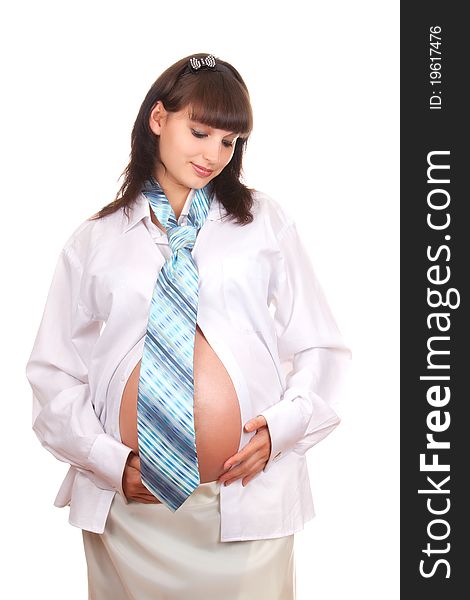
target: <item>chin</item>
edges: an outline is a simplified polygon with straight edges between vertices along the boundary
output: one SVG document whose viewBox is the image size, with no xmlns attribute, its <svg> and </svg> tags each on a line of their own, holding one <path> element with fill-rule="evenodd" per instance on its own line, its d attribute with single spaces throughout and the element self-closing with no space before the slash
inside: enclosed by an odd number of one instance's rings
<svg viewBox="0 0 470 600">
<path fill-rule="evenodd" d="M 201 178 L 196 177 L 191 186 L 192 188 L 197 189 L 201 189 L 206 186 L 209 182 L 213 180 L 213 176 L 212 178 L 208 178 L 204 180 L 200 179 Z"/>
</svg>

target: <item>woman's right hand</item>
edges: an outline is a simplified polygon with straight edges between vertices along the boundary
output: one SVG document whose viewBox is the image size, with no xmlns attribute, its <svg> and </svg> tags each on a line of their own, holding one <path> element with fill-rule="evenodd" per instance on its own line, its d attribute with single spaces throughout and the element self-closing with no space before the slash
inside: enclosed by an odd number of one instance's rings
<svg viewBox="0 0 470 600">
<path fill-rule="evenodd" d="M 123 490 L 127 500 L 131 500 L 144 503 L 161 503 L 143 484 L 141 479 L 140 460 L 139 456 L 133 452 L 131 452 L 128 458 L 124 469 L 122 483 Z"/>
</svg>

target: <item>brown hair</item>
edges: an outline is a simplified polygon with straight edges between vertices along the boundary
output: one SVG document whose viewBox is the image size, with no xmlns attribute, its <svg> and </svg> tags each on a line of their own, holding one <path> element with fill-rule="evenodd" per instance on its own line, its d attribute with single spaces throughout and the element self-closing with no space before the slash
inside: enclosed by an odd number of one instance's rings
<svg viewBox="0 0 470 600">
<path fill-rule="evenodd" d="M 156 162 L 160 160 L 159 147 L 159 137 L 152 132 L 149 125 L 151 111 L 159 99 L 168 112 L 177 112 L 188 106 L 190 118 L 212 127 L 229 131 L 239 134 L 231 160 L 219 175 L 212 179 L 213 191 L 226 210 L 229 216 L 235 218 L 239 224 L 245 224 L 254 220 L 250 210 L 253 204 L 252 193 L 254 189 L 246 187 L 240 180 L 242 172 L 242 159 L 253 124 L 252 110 L 248 90 L 240 74 L 232 65 L 217 58 L 217 70 L 201 69 L 194 73 L 187 69 L 189 58 L 194 57 L 200 58 L 207 57 L 207 53 L 199 53 L 183 58 L 164 71 L 152 85 L 141 106 L 132 130 L 130 161 L 120 177 L 125 176 L 123 183 L 114 200 L 89 219 L 99 219 L 123 207 L 126 213 L 127 208 L 138 196 L 144 183 L 153 173 Z"/>
</svg>

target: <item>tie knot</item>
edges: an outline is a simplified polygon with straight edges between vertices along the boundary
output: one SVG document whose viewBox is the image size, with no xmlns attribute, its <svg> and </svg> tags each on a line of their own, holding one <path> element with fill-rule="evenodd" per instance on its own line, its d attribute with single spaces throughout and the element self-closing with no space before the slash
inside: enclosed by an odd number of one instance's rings
<svg viewBox="0 0 470 600">
<path fill-rule="evenodd" d="M 170 227 L 167 231 L 168 241 L 173 254 L 176 255 L 177 251 L 182 248 L 187 248 L 191 250 L 194 246 L 197 234 L 197 230 L 194 226 L 188 225 Z"/>
</svg>

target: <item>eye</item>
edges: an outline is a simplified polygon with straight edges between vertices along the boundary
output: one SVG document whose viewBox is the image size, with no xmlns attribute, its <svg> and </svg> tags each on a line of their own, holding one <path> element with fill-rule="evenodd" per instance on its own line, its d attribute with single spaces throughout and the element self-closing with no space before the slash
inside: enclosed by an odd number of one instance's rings
<svg viewBox="0 0 470 600">
<path fill-rule="evenodd" d="M 194 136 L 198 138 L 202 138 L 206 136 L 207 134 L 202 133 L 195 130 L 191 128 L 191 131 Z"/>
<path fill-rule="evenodd" d="M 199 139 L 202 138 L 207 137 L 207 134 L 198 131 L 192 128 L 191 129 L 192 135 Z M 233 147 L 235 140 L 233 141 L 223 140 L 223 145 L 226 147 Z"/>
</svg>

